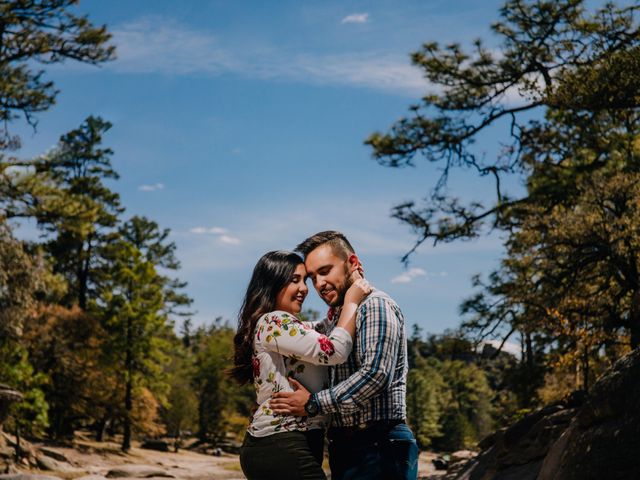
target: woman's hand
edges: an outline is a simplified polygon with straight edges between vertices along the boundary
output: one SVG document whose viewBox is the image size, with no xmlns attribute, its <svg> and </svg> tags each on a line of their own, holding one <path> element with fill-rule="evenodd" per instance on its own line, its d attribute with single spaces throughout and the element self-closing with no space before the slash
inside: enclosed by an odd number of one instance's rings
<svg viewBox="0 0 640 480">
<path fill-rule="evenodd" d="M 352 284 L 346 292 L 344 301 L 345 305 L 351 303 L 358 305 L 372 292 L 372 288 L 366 279 L 363 278 L 359 270 L 354 270 L 351 275 Z"/>
</svg>

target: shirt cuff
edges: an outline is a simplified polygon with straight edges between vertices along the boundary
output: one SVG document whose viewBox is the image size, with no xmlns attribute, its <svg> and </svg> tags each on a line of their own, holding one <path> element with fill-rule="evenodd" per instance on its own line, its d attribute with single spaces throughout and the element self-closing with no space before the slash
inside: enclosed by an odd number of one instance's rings
<svg viewBox="0 0 640 480">
<path fill-rule="evenodd" d="M 327 389 L 313 394 L 313 399 L 317 402 L 319 409 L 319 413 L 326 415 L 337 411 L 337 405 L 334 398 L 332 389 Z"/>
</svg>

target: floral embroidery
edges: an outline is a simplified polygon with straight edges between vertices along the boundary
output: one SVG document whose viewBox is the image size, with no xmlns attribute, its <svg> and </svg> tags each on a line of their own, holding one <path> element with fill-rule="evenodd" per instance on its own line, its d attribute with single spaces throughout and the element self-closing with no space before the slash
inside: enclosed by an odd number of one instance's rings
<svg viewBox="0 0 640 480">
<path fill-rule="evenodd" d="M 294 355 L 288 356 L 290 357 L 285 357 L 285 367 L 288 368 L 286 376 L 289 378 L 294 378 L 296 374 L 300 374 L 304 372 L 305 368 L 305 363 L 299 363 L 299 359 Z"/>
<path fill-rule="evenodd" d="M 335 353 L 335 349 L 333 344 L 329 338 L 325 336 L 318 337 L 318 341 L 323 352 L 330 356 L 334 354 Z"/>
</svg>

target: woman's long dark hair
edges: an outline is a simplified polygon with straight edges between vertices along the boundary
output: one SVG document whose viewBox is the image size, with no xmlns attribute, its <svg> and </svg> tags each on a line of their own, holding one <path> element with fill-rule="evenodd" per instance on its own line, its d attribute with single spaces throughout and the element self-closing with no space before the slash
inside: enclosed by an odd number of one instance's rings
<svg viewBox="0 0 640 480">
<path fill-rule="evenodd" d="M 274 310 L 278 293 L 290 282 L 297 266 L 303 262 L 302 258 L 293 252 L 283 251 L 273 251 L 267 253 L 260 258 L 255 267 L 244 298 L 239 314 L 237 332 L 234 338 L 234 365 L 230 371 L 231 376 L 241 384 L 245 384 L 253 381 L 253 370 L 252 363 L 254 331 L 258 320 L 263 314 Z"/>
</svg>

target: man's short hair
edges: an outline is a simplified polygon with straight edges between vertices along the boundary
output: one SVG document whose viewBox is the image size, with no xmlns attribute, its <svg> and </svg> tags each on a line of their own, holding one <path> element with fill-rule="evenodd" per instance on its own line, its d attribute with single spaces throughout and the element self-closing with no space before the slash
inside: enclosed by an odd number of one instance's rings
<svg viewBox="0 0 640 480">
<path fill-rule="evenodd" d="M 350 255 L 355 253 L 355 252 L 352 246 L 345 236 L 341 232 L 335 231 L 324 231 L 315 234 L 302 242 L 294 249 L 305 257 L 311 252 L 317 248 L 325 244 L 330 246 L 334 254 L 342 259 L 346 259 Z"/>
</svg>

